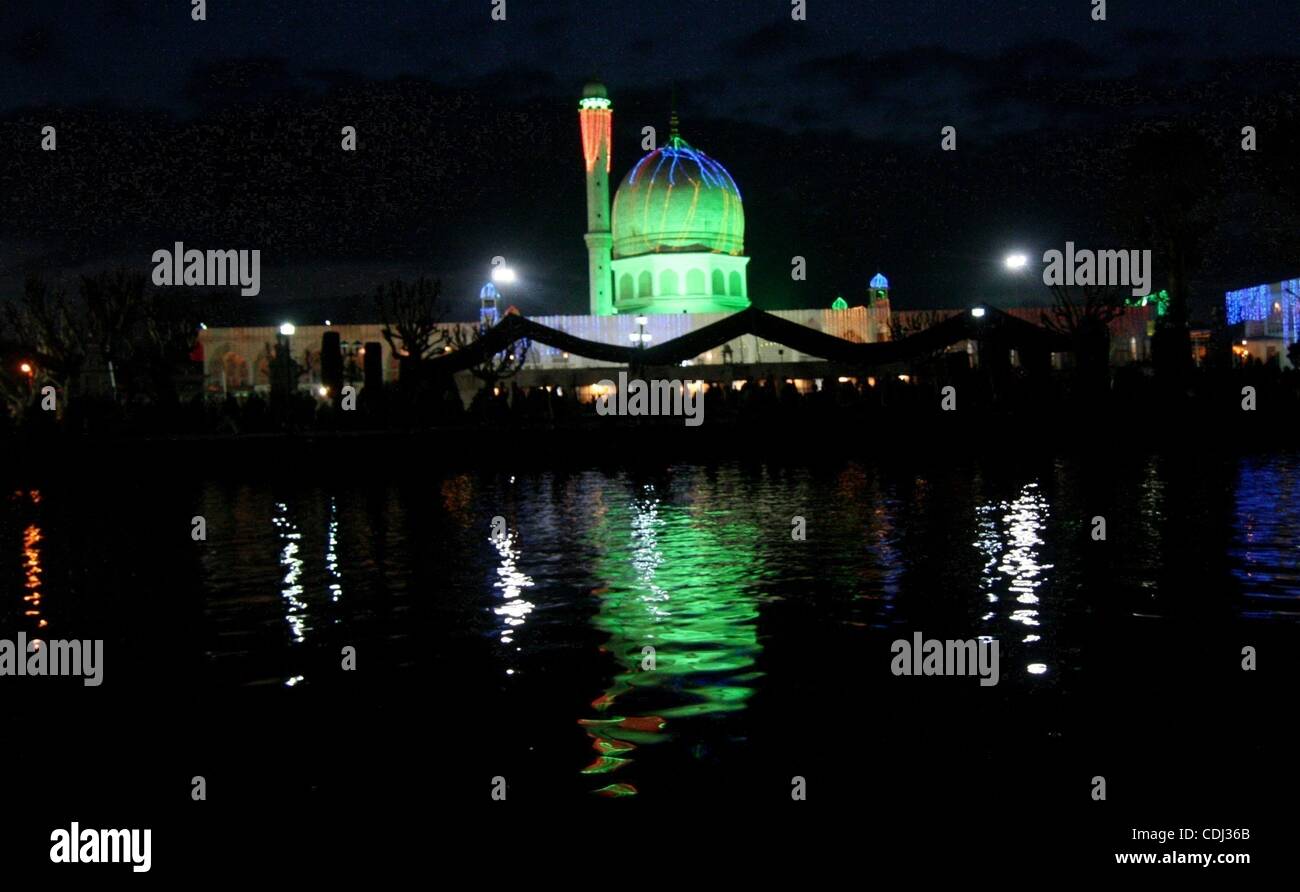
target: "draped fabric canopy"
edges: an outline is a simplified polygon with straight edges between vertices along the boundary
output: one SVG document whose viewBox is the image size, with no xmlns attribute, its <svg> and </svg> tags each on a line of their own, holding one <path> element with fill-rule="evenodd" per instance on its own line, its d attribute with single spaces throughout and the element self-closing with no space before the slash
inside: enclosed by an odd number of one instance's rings
<svg viewBox="0 0 1300 892">
<path fill-rule="evenodd" d="M 1070 350 L 1069 338 L 989 307 L 978 318 L 970 312 L 957 313 L 931 327 L 898 340 L 870 343 L 849 341 L 750 307 L 702 328 L 646 349 L 586 340 L 511 312 L 470 346 L 425 361 L 428 372 L 451 374 L 477 365 L 526 338 L 575 355 L 616 364 L 659 366 L 677 365 L 749 333 L 802 354 L 849 365 L 868 367 L 899 362 L 934 353 L 965 339 L 989 341 L 1026 351 L 1061 352 Z"/>
</svg>

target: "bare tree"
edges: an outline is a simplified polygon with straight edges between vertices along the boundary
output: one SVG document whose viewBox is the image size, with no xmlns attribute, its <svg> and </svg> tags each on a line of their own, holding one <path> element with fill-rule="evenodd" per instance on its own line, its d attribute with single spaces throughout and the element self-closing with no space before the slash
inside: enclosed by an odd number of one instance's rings
<svg viewBox="0 0 1300 892">
<path fill-rule="evenodd" d="M 1041 323 L 1050 330 L 1074 338 L 1081 336 L 1094 336 L 1099 329 L 1105 330 L 1109 323 L 1124 312 L 1126 301 L 1122 288 L 1108 285 L 1087 285 L 1081 286 L 1053 285 L 1048 287 L 1052 295 L 1053 304 L 1050 310 L 1041 314 Z"/>
<path fill-rule="evenodd" d="M 1078 286 L 1054 285 L 1049 287 L 1053 298 L 1052 310 L 1043 312 L 1040 317 L 1042 324 L 1048 329 L 1068 337 L 1072 343 L 1077 372 L 1085 394 L 1099 394 L 1109 386 L 1110 335 L 1109 323 L 1123 312 L 1126 305 L 1124 291 L 1120 287 L 1105 285 Z"/>
<path fill-rule="evenodd" d="M 85 306 L 86 334 L 89 344 L 97 348 L 100 354 L 110 367 L 120 368 L 130 353 L 132 329 L 145 311 L 146 275 L 120 268 L 80 278 L 80 293 Z"/>
<path fill-rule="evenodd" d="M 5 313 L 14 337 L 23 350 L 30 352 L 35 378 L 53 383 L 65 396 L 70 385 L 80 373 L 85 361 L 84 329 L 61 290 L 53 290 L 37 277 L 30 275 L 26 281 L 22 300 L 5 304 Z"/>
<path fill-rule="evenodd" d="M 134 351 L 158 396 L 173 396 L 176 392 L 176 372 L 188 360 L 195 347 L 203 314 L 203 305 L 200 300 L 161 299 L 156 296 L 146 296 L 142 310 L 143 330 L 138 349 Z"/>
<path fill-rule="evenodd" d="M 422 276 L 413 283 L 395 279 L 376 289 L 375 302 L 383 326 L 381 333 L 396 356 L 420 360 L 428 358 L 451 340 L 441 325 L 447 312 L 441 297 L 441 283 Z"/>
<path fill-rule="evenodd" d="M 490 355 L 469 369 L 476 377 L 490 387 L 515 376 L 525 365 L 532 342 L 526 339 L 520 339 L 512 344 L 506 349 L 494 355 Z M 483 325 L 462 325 L 453 327 L 450 339 L 452 349 L 459 350 L 467 348 L 478 342 L 490 329 Z"/>
</svg>

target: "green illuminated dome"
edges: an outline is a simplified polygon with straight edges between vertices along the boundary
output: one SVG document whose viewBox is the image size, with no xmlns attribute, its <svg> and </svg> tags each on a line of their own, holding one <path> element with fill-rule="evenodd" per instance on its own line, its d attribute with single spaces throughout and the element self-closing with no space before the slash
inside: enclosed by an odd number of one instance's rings
<svg viewBox="0 0 1300 892">
<path fill-rule="evenodd" d="M 689 145 L 679 136 L 673 135 L 666 145 L 642 158 L 629 172 L 617 190 L 612 211 L 613 257 L 618 258 L 657 253 L 704 252 L 736 256 L 744 252 L 744 217 L 741 196 L 734 180 L 722 165 Z"/>
</svg>

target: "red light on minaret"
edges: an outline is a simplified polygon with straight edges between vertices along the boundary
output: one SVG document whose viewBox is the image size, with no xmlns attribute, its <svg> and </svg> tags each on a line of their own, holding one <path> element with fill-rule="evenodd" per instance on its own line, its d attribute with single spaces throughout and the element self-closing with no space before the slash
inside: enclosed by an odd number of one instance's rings
<svg viewBox="0 0 1300 892">
<path fill-rule="evenodd" d="M 604 85 L 594 81 L 585 85 L 579 105 L 579 110 L 585 169 L 585 181 L 587 200 L 587 226 L 584 238 L 588 253 L 590 313 L 597 316 L 614 314 L 613 296 L 609 184 L 612 148 L 612 106 Z"/>
<path fill-rule="evenodd" d="M 592 172 L 603 150 L 605 157 L 605 171 L 609 172 L 611 163 L 612 117 L 610 102 L 607 98 L 592 97 L 581 100 L 580 107 L 580 119 L 585 163 L 587 172 Z"/>
</svg>

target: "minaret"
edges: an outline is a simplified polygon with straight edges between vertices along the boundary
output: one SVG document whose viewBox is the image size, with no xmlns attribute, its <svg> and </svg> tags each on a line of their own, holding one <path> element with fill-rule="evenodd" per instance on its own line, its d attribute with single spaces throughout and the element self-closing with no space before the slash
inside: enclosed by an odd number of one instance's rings
<svg viewBox="0 0 1300 892">
<path fill-rule="evenodd" d="M 612 237 L 610 222 L 609 173 L 611 157 L 612 111 L 604 84 L 593 82 L 586 85 L 580 104 L 580 118 L 587 187 L 587 231 L 585 237 L 589 258 L 590 314 L 599 316 L 614 315 L 611 261 Z"/>
</svg>

